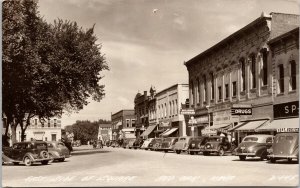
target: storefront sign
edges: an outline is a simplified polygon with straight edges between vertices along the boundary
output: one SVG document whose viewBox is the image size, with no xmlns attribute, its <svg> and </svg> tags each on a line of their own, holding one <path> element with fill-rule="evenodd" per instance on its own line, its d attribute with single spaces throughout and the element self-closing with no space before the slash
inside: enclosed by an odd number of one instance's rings
<svg viewBox="0 0 300 188">
<path fill-rule="evenodd" d="M 278 134 L 280 132 L 299 132 L 299 128 L 281 128 L 277 129 Z"/>
<path fill-rule="evenodd" d="M 195 114 L 195 110 L 191 108 L 187 108 L 185 109 L 181 109 L 180 112 L 181 114 L 186 115 L 194 115 Z"/>
<path fill-rule="evenodd" d="M 231 114 L 234 115 L 252 115 L 252 108 L 238 107 L 240 108 L 231 108 Z"/>
<path fill-rule="evenodd" d="M 273 106 L 274 118 L 290 117 L 295 116 L 299 116 L 299 101 L 295 101 L 293 102 L 278 104 L 277 104 Z"/>
<path fill-rule="evenodd" d="M 209 121 L 208 120 L 208 116 L 206 115 L 204 116 L 202 116 L 195 118 L 198 124 L 199 123 L 208 123 Z"/>
<path fill-rule="evenodd" d="M 203 135 L 208 135 L 208 134 L 212 135 L 216 135 L 217 134 L 217 130 L 214 130 L 204 129 L 201 131 Z"/>
</svg>

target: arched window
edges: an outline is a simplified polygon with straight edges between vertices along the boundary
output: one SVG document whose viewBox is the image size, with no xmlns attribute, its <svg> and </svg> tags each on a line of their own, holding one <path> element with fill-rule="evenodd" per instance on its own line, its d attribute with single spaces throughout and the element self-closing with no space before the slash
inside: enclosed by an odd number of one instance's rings
<svg viewBox="0 0 300 188">
<path fill-rule="evenodd" d="M 263 85 L 267 85 L 268 83 L 268 68 L 267 61 L 268 61 L 267 57 L 268 53 L 266 49 L 264 49 L 264 51 L 263 49 L 261 53 L 262 57 L 262 83 Z"/>
<path fill-rule="evenodd" d="M 206 95 L 207 97 L 206 93 L 207 89 L 206 87 L 207 83 L 206 81 L 206 77 L 204 74 L 203 79 L 203 102 L 206 102 Z"/>
<path fill-rule="evenodd" d="M 214 94 L 215 96 L 214 91 L 214 77 L 213 73 L 210 73 L 211 81 L 211 92 L 210 90 L 211 94 L 211 100 L 214 100 Z"/>
<path fill-rule="evenodd" d="M 289 69 L 290 75 L 290 87 L 289 85 L 290 91 L 296 90 L 296 85 L 297 87 L 296 81 L 297 83 L 296 76 L 296 69 L 297 71 L 296 67 L 296 63 L 293 59 L 291 62 L 290 60 L 290 66 L 289 64 L 290 71 Z"/>
<path fill-rule="evenodd" d="M 256 61 L 255 56 L 253 53 L 250 57 L 251 65 L 251 89 L 256 88 Z"/>
<path fill-rule="evenodd" d="M 246 69 L 245 64 L 245 60 L 246 59 L 242 58 L 239 60 L 240 64 L 241 69 L 240 67 L 241 73 L 241 91 L 245 91 L 246 87 L 246 82 L 244 81 L 246 81 L 245 77 Z"/>
</svg>

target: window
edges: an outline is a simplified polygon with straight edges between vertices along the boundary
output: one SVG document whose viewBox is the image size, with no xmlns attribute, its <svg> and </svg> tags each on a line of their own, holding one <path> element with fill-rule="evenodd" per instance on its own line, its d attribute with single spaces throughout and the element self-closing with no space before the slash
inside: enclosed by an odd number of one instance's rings
<svg viewBox="0 0 300 188">
<path fill-rule="evenodd" d="M 201 79 L 197 78 L 197 88 L 198 86 L 197 91 L 197 103 L 200 103 L 200 95 L 201 91 L 200 93 L 201 88 L 200 84 L 200 80 Z"/>
<path fill-rule="evenodd" d="M 278 77 L 279 75 L 278 82 L 278 93 L 284 93 L 284 69 L 282 64 L 278 66 Z"/>
<path fill-rule="evenodd" d="M 206 100 L 206 76 L 203 76 L 203 87 L 204 85 L 203 90 L 203 102 L 207 101 Z"/>
<path fill-rule="evenodd" d="M 165 117 L 167 117 L 167 104 L 165 102 Z"/>
<path fill-rule="evenodd" d="M 40 120 L 42 128 L 43 126 L 44 128 L 44 120 L 42 120 L 44 119 Z"/>
<path fill-rule="evenodd" d="M 214 100 L 214 77 L 213 73 L 209 74 L 211 75 L 211 100 Z"/>
<path fill-rule="evenodd" d="M 194 85 L 192 81 L 190 85 L 191 85 L 191 100 L 190 104 L 193 105 L 194 101 Z"/>
<path fill-rule="evenodd" d="M 128 119 L 126 119 L 126 127 L 130 127 L 130 120 Z"/>
<path fill-rule="evenodd" d="M 290 90 L 296 90 L 296 63 L 293 59 L 293 61 L 290 61 Z"/>
<path fill-rule="evenodd" d="M 255 72 L 256 68 L 256 63 L 255 56 L 254 54 L 250 56 L 251 64 L 251 89 L 256 88 L 256 70 Z"/>
<path fill-rule="evenodd" d="M 246 69 L 245 65 L 245 61 L 243 57 L 241 60 L 240 58 L 241 72 L 241 91 L 245 91 L 246 82 L 244 81 L 246 81 L 245 76 L 245 71 L 246 73 L 245 67 Z"/>
<path fill-rule="evenodd" d="M 137 120 L 133 119 L 131 121 L 132 127 L 135 127 L 135 121 Z"/>
<path fill-rule="evenodd" d="M 237 93 L 237 89 L 236 86 L 237 88 L 236 81 L 235 81 L 233 82 L 232 83 L 232 97 L 236 97 Z"/>
<path fill-rule="evenodd" d="M 219 101 L 222 100 L 222 87 L 220 86 L 218 87 Z"/>
<path fill-rule="evenodd" d="M 265 49 L 262 53 L 262 64 L 263 62 L 262 69 L 262 81 L 263 85 L 267 85 L 268 83 L 268 74 L 267 59 L 267 52 Z"/>
<path fill-rule="evenodd" d="M 175 107 L 176 111 L 175 111 L 177 115 L 178 113 L 178 107 L 177 98 L 175 101 Z"/>
<path fill-rule="evenodd" d="M 54 119 L 54 127 L 58 126 L 57 125 L 57 121 L 58 120 Z"/>
<path fill-rule="evenodd" d="M 229 97 L 229 85 L 227 84 L 225 84 L 225 99 L 228 99 Z"/>
<path fill-rule="evenodd" d="M 174 101 L 172 101 L 173 109 L 173 115 L 177 114 L 176 113 L 176 109 Z"/>
<path fill-rule="evenodd" d="M 37 119 L 33 120 L 35 121 L 35 126 L 37 126 Z"/>
<path fill-rule="evenodd" d="M 50 118 L 48 118 L 48 127 L 50 127 Z"/>
<path fill-rule="evenodd" d="M 169 116 L 173 115 L 172 114 L 172 105 L 170 101 L 169 103 Z"/>
</svg>

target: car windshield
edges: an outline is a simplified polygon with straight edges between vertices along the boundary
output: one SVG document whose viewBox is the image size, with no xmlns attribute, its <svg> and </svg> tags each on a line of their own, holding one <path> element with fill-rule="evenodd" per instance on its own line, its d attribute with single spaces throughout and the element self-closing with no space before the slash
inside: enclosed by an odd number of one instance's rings
<svg viewBox="0 0 300 188">
<path fill-rule="evenodd" d="M 36 146 L 37 149 L 46 149 L 47 147 L 47 145 L 43 143 L 37 143 Z"/>
<path fill-rule="evenodd" d="M 258 138 L 256 137 L 246 137 L 246 139 L 245 137 L 243 141 L 246 142 L 257 142 L 258 140 Z"/>
<path fill-rule="evenodd" d="M 210 137 L 209 139 L 208 137 L 208 142 L 220 142 L 222 140 L 218 137 Z"/>
</svg>

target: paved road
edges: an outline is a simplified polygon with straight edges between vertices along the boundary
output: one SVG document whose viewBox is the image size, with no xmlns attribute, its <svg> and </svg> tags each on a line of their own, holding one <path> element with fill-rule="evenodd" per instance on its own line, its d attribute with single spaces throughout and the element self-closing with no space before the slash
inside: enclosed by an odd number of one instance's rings
<svg viewBox="0 0 300 188">
<path fill-rule="evenodd" d="M 139 186 L 143 185 L 156 186 L 231 186 L 264 186 L 268 185 L 273 186 L 294 186 L 298 185 L 298 172 L 299 166 L 296 162 L 290 163 L 286 161 L 278 161 L 275 165 L 265 161 L 260 161 L 257 159 L 250 159 L 247 161 L 239 161 L 236 156 L 209 156 L 168 153 L 140 150 L 132 150 L 120 148 L 108 148 L 93 150 L 89 148 L 80 147 L 74 152 L 72 157 L 61 163 L 57 162 L 44 166 L 39 164 L 29 167 L 22 165 L 2 165 L 2 186 L 20 186 L 24 187 L 45 186 L 71 186 Z"/>
</svg>

